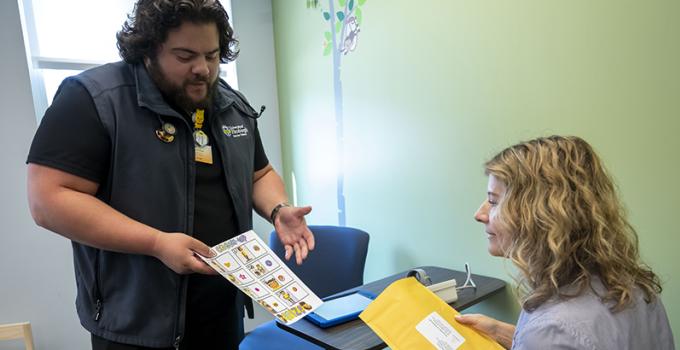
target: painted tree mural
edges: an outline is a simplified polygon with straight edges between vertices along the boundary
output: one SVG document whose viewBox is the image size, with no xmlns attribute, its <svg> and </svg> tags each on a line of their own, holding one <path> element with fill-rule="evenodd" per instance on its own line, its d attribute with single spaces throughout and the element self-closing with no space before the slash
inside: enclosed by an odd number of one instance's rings
<svg viewBox="0 0 680 350">
<path fill-rule="evenodd" d="M 362 22 L 363 16 L 361 7 L 365 4 L 366 0 L 328 0 L 328 8 L 324 9 L 319 0 L 307 0 L 307 8 L 319 10 L 323 18 L 328 24 L 328 30 L 324 32 L 323 51 L 324 56 L 332 55 L 333 86 L 334 90 L 336 130 L 337 162 L 337 199 L 338 223 L 341 227 L 346 225 L 346 213 L 344 189 L 344 160 L 343 99 L 343 94 L 341 76 L 341 67 L 342 57 L 355 50 Z"/>
</svg>

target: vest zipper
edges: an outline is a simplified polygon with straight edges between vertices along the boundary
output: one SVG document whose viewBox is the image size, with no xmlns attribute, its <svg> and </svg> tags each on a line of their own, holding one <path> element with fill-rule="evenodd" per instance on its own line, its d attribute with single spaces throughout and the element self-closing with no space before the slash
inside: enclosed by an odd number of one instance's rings
<svg viewBox="0 0 680 350">
<path fill-rule="evenodd" d="M 173 344 L 174 350 L 179 350 L 180 344 L 182 340 L 186 321 L 185 316 L 188 276 L 184 275 L 179 275 L 179 282 L 180 284 L 178 292 L 177 323 L 175 331 L 177 335 Z M 192 171 L 192 168 L 195 156 L 194 151 L 194 142 L 193 137 L 189 137 L 189 145 L 187 151 L 187 160 L 186 164 L 187 168 L 187 191 L 194 186 L 191 182 L 195 180 L 195 167 Z M 188 235 L 193 236 L 193 219 L 187 221 L 185 230 Z M 187 218 L 193 218 L 193 205 L 188 205 L 188 209 Z M 192 135 L 192 129 L 186 118 L 182 118 L 189 131 L 189 135 Z M 189 197 L 187 194 L 187 200 Z"/>
<path fill-rule="evenodd" d="M 101 317 L 102 304 L 102 300 L 100 292 L 100 273 L 99 269 L 100 261 L 100 251 L 96 252 L 94 267 L 94 274 L 93 299 L 95 299 L 95 310 L 93 317 L 94 321 L 99 321 Z"/>
<path fill-rule="evenodd" d="M 182 339 L 182 335 L 181 334 L 177 336 L 173 344 L 173 346 L 175 350 L 179 350 L 180 344 Z"/>
<path fill-rule="evenodd" d="M 94 320 L 98 322 L 101 316 L 101 308 L 102 306 L 101 299 L 97 299 L 96 302 Z"/>
</svg>

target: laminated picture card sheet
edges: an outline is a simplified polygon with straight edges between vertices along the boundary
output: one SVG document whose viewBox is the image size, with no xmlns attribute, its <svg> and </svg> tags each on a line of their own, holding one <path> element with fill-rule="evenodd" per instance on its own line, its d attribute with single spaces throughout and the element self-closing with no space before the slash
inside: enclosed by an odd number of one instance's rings
<svg viewBox="0 0 680 350">
<path fill-rule="evenodd" d="M 251 230 L 212 247 L 212 250 L 217 254 L 212 258 L 206 258 L 199 255 L 205 262 L 270 313 L 275 316 L 277 320 L 285 324 L 291 324 L 310 313 L 324 302 L 317 296 L 301 281 L 261 239 L 255 232 Z"/>
<path fill-rule="evenodd" d="M 396 350 L 428 349 L 445 350 L 497 350 L 504 349 L 501 345 L 470 327 L 458 323 L 454 317 L 459 313 L 414 278 L 410 277 L 394 282 L 383 291 L 359 316 L 391 349 Z"/>
</svg>

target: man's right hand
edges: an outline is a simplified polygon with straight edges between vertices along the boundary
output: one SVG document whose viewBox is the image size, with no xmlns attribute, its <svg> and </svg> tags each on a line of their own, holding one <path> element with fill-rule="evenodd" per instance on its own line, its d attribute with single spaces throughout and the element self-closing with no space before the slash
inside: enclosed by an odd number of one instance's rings
<svg viewBox="0 0 680 350">
<path fill-rule="evenodd" d="M 200 273 L 203 274 L 216 274 L 218 273 L 197 256 L 197 253 L 205 257 L 211 257 L 214 255 L 210 248 L 200 241 L 183 233 L 168 233 L 158 232 L 150 255 L 159 259 L 168 267 L 178 274 Z"/>
</svg>

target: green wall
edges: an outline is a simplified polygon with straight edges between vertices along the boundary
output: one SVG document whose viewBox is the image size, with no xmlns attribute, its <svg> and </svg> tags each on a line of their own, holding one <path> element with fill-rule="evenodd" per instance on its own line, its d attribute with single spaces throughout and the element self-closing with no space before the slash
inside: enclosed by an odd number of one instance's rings
<svg viewBox="0 0 680 350">
<path fill-rule="evenodd" d="M 345 193 L 347 197 L 347 225 L 364 229 L 372 235 L 365 275 L 368 281 L 418 265 L 438 265 L 461 270 L 467 260 L 476 273 L 499 277 L 511 283 L 512 264 L 488 255 L 482 226 L 473 221 L 473 214 L 485 196 L 486 179 L 481 168 L 484 161 L 502 148 L 518 141 L 549 134 L 574 134 L 585 138 L 598 150 L 618 183 L 632 222 L 639 232 L 642 257 L 665 281 L 663 297 L 676 337 L 680 332 L 680 275 L 677 271 L 680 230 L 677 225 L 680 191 L 676 178 L 680 172 L 680 1 L 538 1 L 437 1 L 369 0 L 362 6 L 363 18 L 356 51 L 342 57 L 345 122 Z M 294 172 L 298 202 L 315 206 L 308 220 L 312 224 L 336 224 L 334 104 L 331 57 L 322 55 L 323 33 L 327 28 L 319 10 L 306 9 L 306 1 L 273 0 L 273 12 L 285 177 L 290 191 Z M 510 290 L 475 309 L 512 322 L 518 311 Z M 319 3 L 327 9 L 327 0 Z"/>
</svg>

